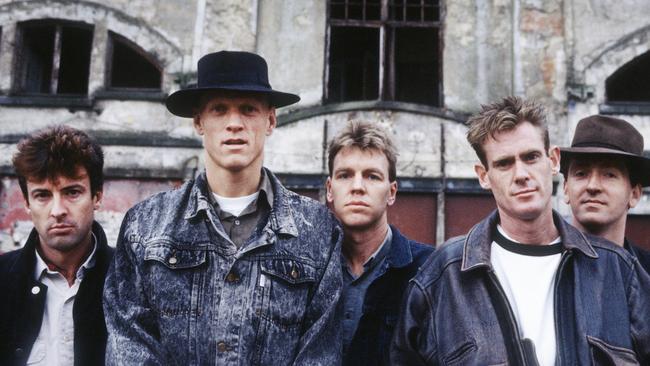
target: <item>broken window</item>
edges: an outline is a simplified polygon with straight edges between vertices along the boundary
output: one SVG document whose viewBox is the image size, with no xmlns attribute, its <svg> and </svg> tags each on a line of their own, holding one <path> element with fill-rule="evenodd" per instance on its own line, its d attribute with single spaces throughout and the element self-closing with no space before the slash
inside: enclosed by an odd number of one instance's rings
<svg viewBox="0 0 650 366">
<path fill-rule="evenodd" d="M 639 56 L 628 62 L 606 79 L 606 94 L 608 102 L 650 102 L 650 65 L 650 51 Z"/>
<path fill-rule="evenodd" d="M 441 47 L 441 9 L 439 0 L 328 0 L 328 22 L 329 26 L 327 80 L 325 98 L 327 102 L 338 102 L 364 100 L 377 100 L 400 101 L 438 106 L 442 106 Z"/>
<path fill-rule="evenodd" d="M 16 92 L 26 94 L 50 94 L 85 95 L 88 91 L 88 85 L 90 62 L 90 57 L 93 35 L 93 26 L 78 22 L 46 21 L 40 20 L 18 23 L 19 45 L 16 61 L 16 76 L 14 88 Z"/>
<path fill-rule="evenodd" d="M 136 45 L 126 39 L 114 33 L 110 33 L 111 47 L 109 62 L 107 66 L 108 74 L 109 88 L 126 89 L 160 90 L 161 86 L 161 71 L 155 62 L 151 61 L 148 55 Z"/>
</svg>

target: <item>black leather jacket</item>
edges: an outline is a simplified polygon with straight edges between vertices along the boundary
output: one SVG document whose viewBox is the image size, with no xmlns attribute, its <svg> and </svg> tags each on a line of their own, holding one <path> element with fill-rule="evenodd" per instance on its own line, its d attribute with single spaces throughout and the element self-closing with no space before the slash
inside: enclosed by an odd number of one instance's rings
<svg viewBox="0 0 650 366">
<path fill-rule="evenodd" d="M 494 365 L 498 364 L 531 365 L 529 344 L 521 340 L 515 318 L 507 306 L 508 302 L 493 271 L 490 260 L 491 233 L 499 220 L 496 212 L 475 226 L 466 236 L 455 238 L 432 255 L 415 278 L 410 283 L 390 351 L 391 365 Z M 554 213 L 555 224 L 561 236 L 564 249 L 555 279 L 555 316 L 557 347 L 556 365 L 650 364 L 650 277 L 626 250 L 600 238 L 583 234 Z"/>
</svg>

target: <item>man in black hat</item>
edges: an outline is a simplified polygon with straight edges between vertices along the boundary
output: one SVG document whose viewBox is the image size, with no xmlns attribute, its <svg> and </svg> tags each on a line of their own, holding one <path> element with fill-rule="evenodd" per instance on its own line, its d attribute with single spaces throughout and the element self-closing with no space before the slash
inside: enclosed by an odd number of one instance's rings
<svg viewBox="0 0 650 366">
<path fill-rule="evenodd" d="M 642 196 L 642 187 L 650 185 L 650 159 L 643 157 L 643 137 L 632 125 L 623 120 L 606 116 L 594 115 L 582 119 L 577 125 L 571 147 L 561 149 L 561 171 L 564 176 L 564 201 L 571 206 L 573 217 L 573 225 L 585 232 L 603 237 L 625 248 L 637 257 L 646 271 L 650 271 L 650 253 L 634 245 L 624 237 L 628 210 L 636 206 Z"/>
<path fill-rule="evenodd" d="M 340 339 L 336 307 L 342 285 L 339 255 L 342 235 L 336 220 L 324 205 L 288 191 L 270 171 L 262 167 L 265 140 L 276 126 L 275 108 L 297 103 L 299 96 L 273 90 L 268 82 L 266 61 L 253 53 L 221 51 L 204 56 L 198 63 L 198 84 L 195 88 L 178 91 L 167 97 L 167 108 L 175 115 L 191 118 L 205 149 L 206 171 L 177 190 L 156 195 L 133 207 L 125 216 L 117 244 L 115 264 L 108 273 L 105 295 L 109 340 L 107 348 L 108 364 L 155 364 L 284 365 L 288 364 L 333 365 L 340 363 Z"/>
</svg>

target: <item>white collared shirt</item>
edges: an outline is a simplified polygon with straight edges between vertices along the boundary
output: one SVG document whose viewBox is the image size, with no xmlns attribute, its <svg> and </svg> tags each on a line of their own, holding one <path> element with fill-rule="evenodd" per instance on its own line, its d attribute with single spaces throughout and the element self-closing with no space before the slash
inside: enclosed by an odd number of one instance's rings
<svg viewBox="0 0 650 366">
<path fill-rule="evenodd" d="M 30 353 L 27 365 L 74 365 L 74 332 L 73 311 L 74 301 L 81 282 L 85 275 L 86 271 L 95 266 L 95 254 L 97 247 L 97 240 L 93 233 L 93 249 L 90 255 L 78 270 L 74 284 L 70 287 L 64 276 L 59 272 L 50 270 L 38 252 L 36 250 L 36 262 L 34 275 L 35 279 L 47 287 L 45 306 L 43 317 L 39 333 Z M 39 288 L 35 286 L 32 291 L 38 293 Z"/>
</svg>

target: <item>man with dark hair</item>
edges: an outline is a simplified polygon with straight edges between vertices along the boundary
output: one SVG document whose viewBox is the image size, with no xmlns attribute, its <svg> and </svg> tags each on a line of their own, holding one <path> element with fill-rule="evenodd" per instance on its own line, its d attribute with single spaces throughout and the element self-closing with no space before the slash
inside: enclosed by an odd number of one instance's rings
<svg viewBox="0 0 650 366">
<path fill-rule="evenodd" d="M 627 121 L 607 116 L 593 115 L 579 121 L 570 147 L 561 149 L 561 171 L 564 176 L 564 201 L 571 206 L 573 217 L 573 225 L 585 232 L 602 237 L 626 249 L 636 256 L 646 271 L 650 271 L 650 253 L 632 244 L 625 236 L 625 232 L 628 210 L 636 206 L 642 195 L 642 187 L 650 185 L 650 159 L 643 156 L 644 137 Z"/>
<path fill-rule="evenodd" d="M 101 147 L 83 132 L 66 126 L 56 126 L 38 131 L 19 143 L 13 162 L 26 205 L 35 226 L 23 248 L 0 256 L 0 291 L 3 295 L 0 305 L 0 365 L 103 365 L 107 336 L 102 305 L 102 294 L 105 275 L 112 258 L 113 250 L 108 246 L 103 229 L 94 219 L 94 212 L 100 205 L 103 193 L 103 153 Z"/>
<path fill-rule="evenodd" d="M 482 160 L 475 168 L 481 187 L 492 190 L 498 209 L 470 230 L 466 236 L 454 238 L 432 255 L 409 285 L 402 312 L 391 348 L 391 362 L 396 365 L 483 364 L 541 365 L 650 364 L 650 278 L 628 252 L 601 238 L 585 235 L 564 221 L 551 207 L 552 178 L 560 168 L 560 153 L 557 147 L 547 148 L 547 131 L 544 110 L 537 104 L 509 96 L 500 102 L 485 106 L 469 120 L 468 140 Z"/>
<path fill-rule="evenodd" d="M 205 154 L 205 172 L 176 190 L 156 195 L 133 207 L 125 216 L 117 244 L 115 265 L 111 269 L 106 281 L 105 304 L 109 334 L 107 363 L 123 365 L 163 364 L 194 365 L 200 364 L 239 365 L 335 365 L 340 363 L 340 332 L 336 309 L 342 286 L 339 256 L 342 234 L 337 222 L 325 206 L 287 190 L 271 172 L 263 167 L 264 142 L 277 126 L 275 108 L 297 103 L 299 96 L 270 89 L 265 59 L 253 53 L 222 51 L 204 56 L 198 62 L 198 87 L 171 93 L 166 102 L 169 112 L 182 117 L 193 118 L 194 128 L 202 138 Z"/>
<path fill-rule="evenodd" d="M 355 365 L 363 364 L 377 365 L 388 361 L 388 345 L 392 336 L 404 289 L 429 254 L 433 251 L 433 247 L 421 244 L 406 238 L 394 227 L 388 225 L 387 210 L 395 201 L 397 189 L 395 147 L 389 136 L 383 128 L 368 122 L 352 121 L 330 143 L 328 158 L 330 176 L 326 181 L 327 198 L 335 214 L 341 222 L 344 230 L 344 239 L 342 249 L 343 275 L 345 286 L 342 297 L 343 325 L 344 364 Z"/>
</svg>

